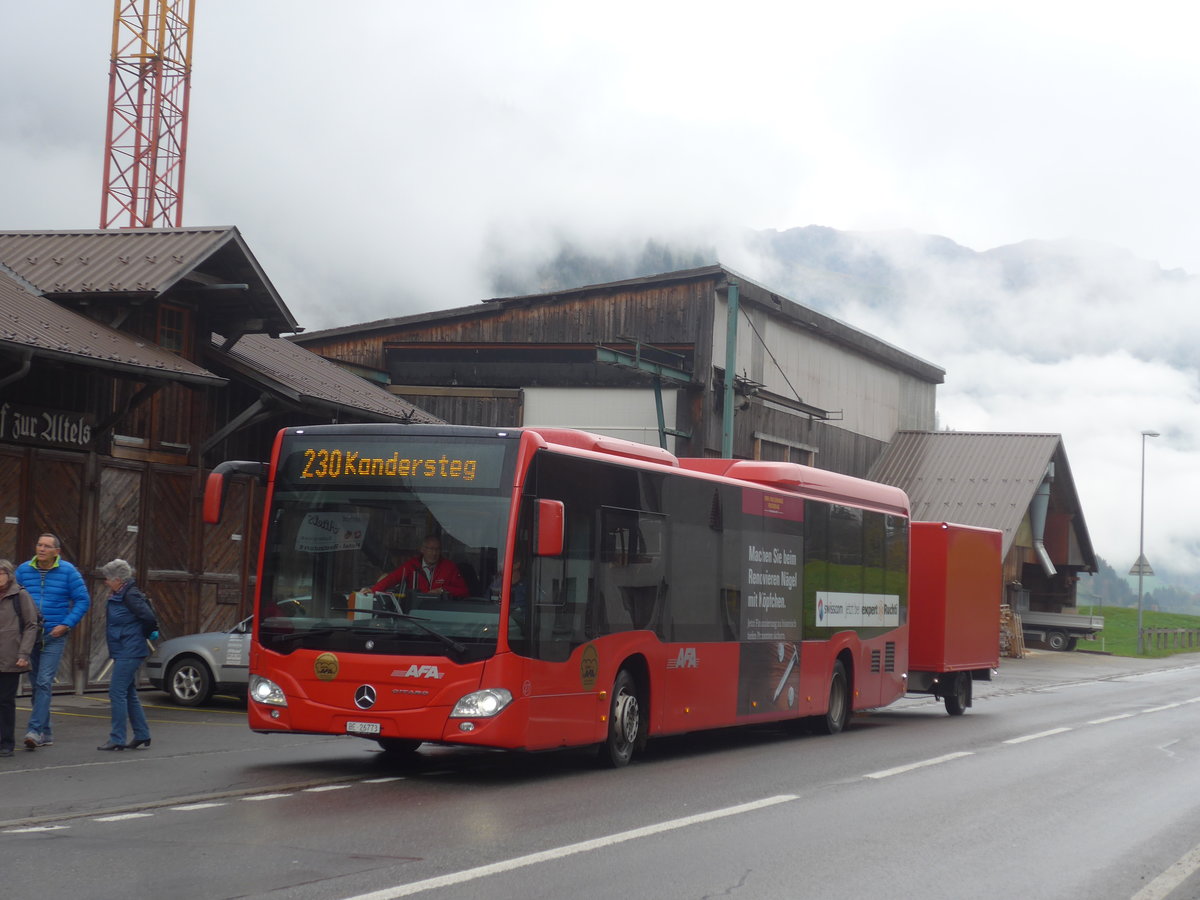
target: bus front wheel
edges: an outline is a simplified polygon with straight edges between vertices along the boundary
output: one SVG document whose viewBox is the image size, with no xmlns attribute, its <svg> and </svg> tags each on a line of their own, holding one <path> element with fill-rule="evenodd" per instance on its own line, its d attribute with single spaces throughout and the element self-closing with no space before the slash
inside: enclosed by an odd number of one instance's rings
<svg viewBox="0 0 1200 900">
<path fill-rule="evenodd" d="M 840 733 L 845 727 L 850 715 L 850 700 L 849 683 L 843 663 L 838 659 L 834 664 L 831 676 L 828 708 L 825 714 L 817 717 L 816 725 L 820 732 L 830 735 Z"/>
<path fill-rule="evenodd" d="M 411 756 L 416 753 L 422 742 L 417 740 L 396 738 L 380 738 L 375 740 L 384 753 L 393 758 L 403 758 Z"/>
<path fill-rule="evenodd" d="M 647 724 L 647 714 L 640 696 L 636 679 L 627 669 L 622 669 L 616 677 L 611 695 L 608 722 L 608 736 L 599 749 L 599 759 L 603 765 L 613 768 L 620 768 L 629 764 L 635 749 L 644 743 Z"/>
</svg>

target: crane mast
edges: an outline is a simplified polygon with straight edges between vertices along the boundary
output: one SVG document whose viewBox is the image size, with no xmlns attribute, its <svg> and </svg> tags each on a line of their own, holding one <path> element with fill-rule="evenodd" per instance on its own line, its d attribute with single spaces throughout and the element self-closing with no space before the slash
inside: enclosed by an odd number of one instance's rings
<svg viewBox="0 0 1200 900">
<path fill-rule="evenodd" d="M 100 228 L 181 227 L 195 0 L 114 0 L 113 31 L 101 220 Z"/>
</svg>

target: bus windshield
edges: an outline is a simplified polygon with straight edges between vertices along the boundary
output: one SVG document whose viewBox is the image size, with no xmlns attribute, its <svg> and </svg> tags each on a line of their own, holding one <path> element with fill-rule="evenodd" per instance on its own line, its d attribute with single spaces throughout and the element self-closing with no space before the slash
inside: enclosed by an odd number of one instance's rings
<svg viewBox="0 0 1200 900">
<path fill-rule="evenodd" d="M 286 655 L 299 649 L 374 654 L 440 655 L 459 661 L 484 659 L 494 653 L 500 623 L 498 597 L 490 590 L 504 546 L 513 478 L 514 440 L 414 436 L 314 433 L 287 433 L 282 442 L 268 524 L 259 598 L 258 640 L 266 648 Z"/>
</svg>

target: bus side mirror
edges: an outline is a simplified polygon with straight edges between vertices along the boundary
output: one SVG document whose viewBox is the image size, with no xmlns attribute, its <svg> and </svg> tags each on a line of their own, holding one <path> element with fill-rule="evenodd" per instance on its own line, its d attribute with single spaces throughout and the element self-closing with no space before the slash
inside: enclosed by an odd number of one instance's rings
<svg viewBox="0 0 1200 900">
<path fill-rule="evenodd" d="M 535 551 L 537 556 L 559 556 L 563 553 L 565 508 L 562 501 L 543 499 L 538 499 L 537 504 L 537 531 L 535 539 Z"/>
<path fill-rule="evenodd" d="M 208 476 L 205 485 L 202 510 L 202 516 L 204 524 L 218 524 L 221 520 L 223 512 L 225 476 L 239 474 L 255 476 L 264 483 L 268 470 L 267 464 L 259 462 L 234 460 L 219 463 Z"/>
</svg>

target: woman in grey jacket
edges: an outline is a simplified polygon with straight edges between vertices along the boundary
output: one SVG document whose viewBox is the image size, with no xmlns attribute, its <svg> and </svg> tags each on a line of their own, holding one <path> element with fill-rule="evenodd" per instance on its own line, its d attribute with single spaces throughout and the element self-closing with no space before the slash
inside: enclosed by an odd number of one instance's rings
<svg viewBox="0 0 1200 900">
<path fill-rule="evenodd" d="M 15 701 L 21 674 L 30 671 L 30 658 L 35 642 L 39 639 L 38 610 L 31 596 L 16 580 L 13 563 L 6 559 L 0 559 L 0 757 L 12 757 L 15 744 Z"/>
<path fill-rule="evenodd" d="M 106 633 L 109 654 L 113 661 L 109 689 L 111 716 L 111 728 L 108 741 L 96 749 L 104 751 L 131 749 L 150 745 L 151 740 L 148 725 L 137 692 L 137 673 L 149 650 L 147 640 L 157 629 L 156 619 L 145 595 L 133 581 L 133 568 L 124 559 L 115 559 L 99 568 L 111 593 L 108 599 Z M 133 727 L 133 741 L 126 743 L 126 719 Z"/>
</svg>

